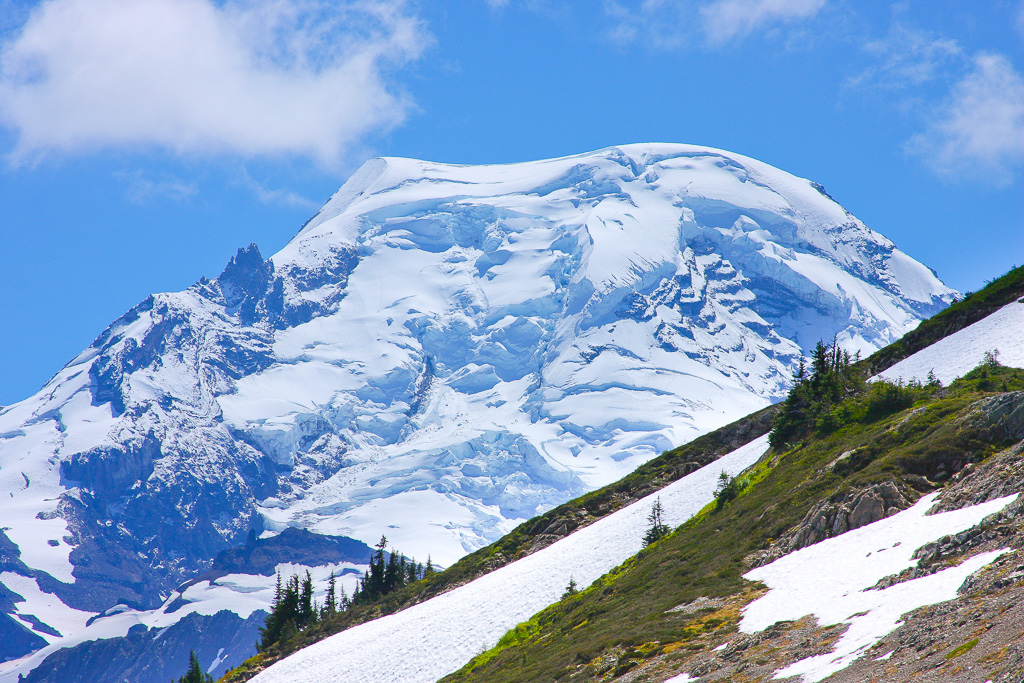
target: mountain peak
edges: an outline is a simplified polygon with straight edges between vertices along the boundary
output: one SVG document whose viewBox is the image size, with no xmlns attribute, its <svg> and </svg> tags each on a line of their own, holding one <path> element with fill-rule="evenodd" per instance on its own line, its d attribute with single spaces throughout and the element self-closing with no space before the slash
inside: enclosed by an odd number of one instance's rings
<svg viewBox="0 0 1024 683">
<path fill-rule="evenodd" d="M 782 398 L 800 359 L 819 339 L 835 340 L 851 351 L 870 352 L 894 340 L 953 299 L 953 291 L 885 238 L 869 229 L 810 182 L 744 156 L 692 145 L 635 144 L 550 160 L 475 167 L 387 157 L 366 162 L 286 246 L 266 261 L 254 245 L 239 250 L 219 277 L 181 292 L 155 295 L 117 321 L 38 394 L 0 414 L 0 493 L 25 512 L 7 534 L 34 575 L 52 574 L 64 605 L 93 613 L 120 603 L 152 609 L 151 601 L 119 584 L 112 566 L 127 563 L 141 584 L 166 591 L 208 569 L 217 552 L 244 542 L 248 530 L 297 528 L 374 543 L 382 531 L 405 553 L 446 565 L 558 503 L 619 478 L 655 455 Z"/>
</svg>

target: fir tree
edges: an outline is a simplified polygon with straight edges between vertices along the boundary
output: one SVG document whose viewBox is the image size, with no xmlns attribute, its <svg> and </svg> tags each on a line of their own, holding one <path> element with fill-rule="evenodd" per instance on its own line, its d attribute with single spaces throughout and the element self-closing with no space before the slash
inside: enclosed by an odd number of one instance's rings
<svg viewBox="0 0 1024 683">
<path fill-rule="evenodd" d="M 416 582 L 419 578 L 419 573 L 417 565 L 413 557 L 406 566 L 406 573 L 405 582 L 406 584 Z"/>
<path fill-rule="evenodd" d="M 323 617 L 327 618 L 335 614 L 338 610 L 338 603 L 336 593 L 336 577 L 332 569 L 328 581 L 328 587 L 325 596 L 323 611 Z"/>
<path fill-rule="evenodd" d="M 193 649 L 190 653 L 188 668 L 184 676 L 178 679 L 177 683 L 212 683 L 212 677 L 204 672 Z"/>
<path fill-rule="evenodd" d="M 296 626 L 301 629 L 316 621 L 318 610 L 316 610 L 313 600 L 313 595 L 314 591 L 311 573 L 307 570 L 304 578 L 301 583 L 297 608 L 296 622 Z"/>
<path fill-rule="evenodd" d="M 574 595 L 578 593 L 578 586 L 573 577 L 570 576 L 569 582 L 566 588 L 561 597 L 563 600 Z"/>
<path fill-rule="evenodd" d="M 793 386 L 775 420 L 770 437 L 771 446 L 776 449 L 784 447 L 790 440 L 804 435 L 815 429 L 820 433 L 832 432 L 838 426 L 832 409 L 845 398 L 859 390 L 863 385 L 863 380 L 855 374 L 850 354 L 842 350 L 835 341 L 830 346 L 819 340 L 812 353 L 809 374 L 802 358 L 793 379 Z"/>
<path fill-rule="evenodd" d="M 746 483 L 741 482 L 735 478 L 731 477 L 723 470 L 719 476 L 715 491 L 716 509 L 721 509 L 724 505 L 733 500 L 745 489 Z"/>
<path fill-rule="evenodd" d="M 670 533 L 670 529 L 663 521 L 663 509 L 659 496 L 652 506 L 651 512 L 648 517 L 648 528 L 644 535 L 643 540 L 645 546 L 649 545 L 666 536 Z"/>
</svg>

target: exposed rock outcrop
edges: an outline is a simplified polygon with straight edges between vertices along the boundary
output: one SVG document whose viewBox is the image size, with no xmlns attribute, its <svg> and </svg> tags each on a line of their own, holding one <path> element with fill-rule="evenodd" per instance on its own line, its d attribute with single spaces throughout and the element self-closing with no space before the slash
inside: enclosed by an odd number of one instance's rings
<svg viewBox="0 0 1024 683">
<path fill-rule="evenodd" d="M 765 565 L 789 553 L 890 516 L 913 505 L 918 496 L 913 490 L 890 481 L 880 483 L 833 497 L 814 506 L 796 526 L 776 541 L 766 550 L 749 559 L 748 564 L 755 567 Z"/>
</svg>

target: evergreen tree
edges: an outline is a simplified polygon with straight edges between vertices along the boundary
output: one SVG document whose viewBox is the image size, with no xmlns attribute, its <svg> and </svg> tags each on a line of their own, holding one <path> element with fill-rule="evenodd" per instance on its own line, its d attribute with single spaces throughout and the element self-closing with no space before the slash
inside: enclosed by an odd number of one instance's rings
<svg viewBox="0 0 1024 683">
<path fill-rule="evenodd" d="M 402 564 L 400 554 L 396 551 L 392 551 L 388 558 L 385 570 L 382 594 L 390 593 L 400 586 L 400 582 L 404 577 L 405 573 Z"/>
<path fill-rule="evenodd" d="M 563 600 L 574 595 L 578 593 L 578 586 L 573 577 L 570 576 L 569 582 L 566 588 L 561 597 Z"/>
<path fill-rule="evenodd" d="M 773 425 L 770 440 L 772 448 L 782 448 L 792 439 L 803 436 L 815 429 L 820 433 L 832 432 L 838 426 L 832 408 L 863 386 L 863 380 L 855 374 L 850 354 L 842 350 L 835 341 L 830 345 L 819 340 L 812 353 L 809 374 L 802 358 L 793 379 L 793 385 Z"/>
<path fill-rule="evenodd" d="M 663 521 L 663 509 L 659 496 L 652 506 L 651 512 L 648 517 L 648 528 L 644 535 L 643 540 L 645 546 L 649 545 L 666 536 L 670 533 L 670 529 Z"/>
<path fill-rule="evenodd" d="M 212 683 L 212 677 L 204 672 L 193 649 L 191 649 L 188 668 L 184 676 L 178 679 L 177 683 Z"/>
<path fill-rule="evenodd" d="M 742 483 L 735 478 L 731 477 L 723 470 L 719 476 L 715 491 L 716 505 L 716 509 L 721 509 L 724 505 L 733 500 L 745 489 L 747 483 Z"/>
<path fill-rule="evenodd" d="M 420 579 L 418 567 L 413 557 L 406 566 L 406 574 L 405 583 L 412 583 Z"/>
<path fill-rule="evenodd" d="M 313 601 L 313 594 L 314 592 L 312 578 L 310 573 L 307 569 L 304 580 L 302 580 L 297 609 L 296 626 L 301 629 L 316 621 L 317 613 Z"/>
<path fill-rule="evenodd" d="M 323 610 L 323 617 L 327 618 L 335 614 L 338 610 L 338 605 L 336 593 L 336 577 L 332 569 L 328 581 L 328 587 L 326 592 Z"/>
</svg>

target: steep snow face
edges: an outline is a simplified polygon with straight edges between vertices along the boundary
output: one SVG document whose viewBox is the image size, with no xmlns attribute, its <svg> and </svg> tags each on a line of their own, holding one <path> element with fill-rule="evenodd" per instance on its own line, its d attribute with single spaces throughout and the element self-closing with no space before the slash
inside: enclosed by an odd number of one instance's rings
<svg viewBox="0 0 1024 683">
<path fill-rule="evenodd" d="M 250 530 L 268 534 L 292 526 L 374 542 L 382 532 L 404 553 L 446 565 L 542 510 L 621 476 L 652 456 L 782 397 L 798 358 L 820 338 L 866 352 L 893 340 L 948 302 L 953 294 L 928 271 L 834 203 L 819 186 L 742 156 L 698 146 L 630 145 L 541 162 L 471 167 L 387 158 L 366 163 L 282 251 L 266 262 L 254 247 L 239 252 L 216 281 L 203 280 L 184 292 L 154 295 L 120 318 L 33 397 L 0 412 L 0 497 L 5 500 L 0 569 L 21 578 L 0 588 L 0 631 L 21 634 L 0 658 L 21 656 L 114 604 L 154 611 L 173 588 L 207 567 L 218 551 L 242 541 Z M 58 595 L 62 607 L 29 604 L 24 594 Z"/>
</svg>

